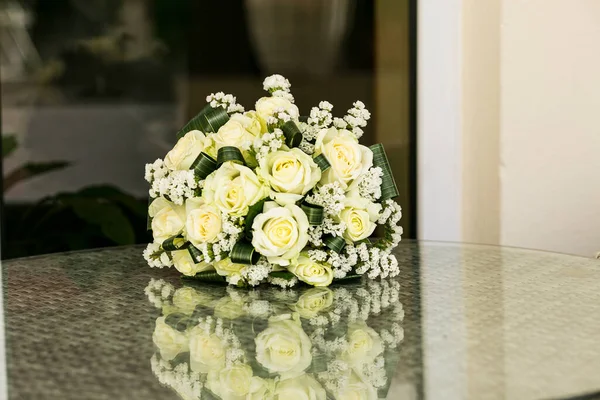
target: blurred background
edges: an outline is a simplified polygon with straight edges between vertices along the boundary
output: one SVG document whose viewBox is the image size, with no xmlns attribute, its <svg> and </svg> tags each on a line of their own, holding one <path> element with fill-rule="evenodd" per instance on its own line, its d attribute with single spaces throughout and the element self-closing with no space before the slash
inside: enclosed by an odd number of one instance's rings
<svg viewBox="0 0 600 400">
<path fill-rule="evenodd" d="M 3 164 L 3 258 L 148 241 L 145 225 L 147 185 L 143 178 L 144 164 L 164 155 L 175 142 L 175 132 L 204 105 L 206 95 L 219 90 L 234 93 L 247 109 L 262 95 L 261 81 L 274 71 L 289 78 L 299 107 L 305 114 L 322 99 L 334 103 L 334 114 L 341 115 L 359 98 L 374 113 L 363 141 L 385 144 L 400 192 L 406 238 L 508 245 L 591 256 L 600 250 L 600 74 L 600 3 L 596 0 L 350 0 L 231 0 L 219 2 L 204 0 L 4 0 L 0 2 L 1 56 L 0 87 Z"/>
<path fill-rule="evenodd" d="M 4 0 L 0 2 L 2 167 L 3 185 L 3 259 L 95 247 L 147 242 L 146 219 L 148 188 L 143 178 L 144 164 L 164 156 L 175 142 L 175 132 L 204 106 L 207 94 L 218 91 L 233 93 L 248 110 L 263 93 L 262 81 L 268 74 L 279 73 L 290 79 L 297 104 L 304 116 L 323 99 L 335 104 L 334 114 L 342 116 L 355 100 L 362 100 L 373 115 L 363 140 L 366 144 L 385 143 L 401 194 L 399 200 L 405 211 L 404 227 L 407 237 L 416 237 L 415 67 L 415 5 L 409 0 L 230 0 L 221 2 L 198 0 Z"/>
</svg>

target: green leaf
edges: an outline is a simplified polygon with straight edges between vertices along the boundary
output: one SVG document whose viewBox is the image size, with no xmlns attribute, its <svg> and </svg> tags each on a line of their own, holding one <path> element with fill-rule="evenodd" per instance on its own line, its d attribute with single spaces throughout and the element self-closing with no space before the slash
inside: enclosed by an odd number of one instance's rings
<svg viewBox="0 0 600 400">
<path fill-rule="evenodd" d="M 173 313 L 166 316 L 165 321 L 166 324 L 180 332 L 184 332 L 192 322 L 190 318 L 186 314 L 180 313 Z"/>
<path fill-rule="evenodd" d="M 288 121 L 281 126 L 281 131 L 282 129 L 285 139 L 286 145 L 289 147 L 295 147 L 299 146 L 302 140 L 302 134 L 300 130 L 296 124 L 292 121 Z"/>
<path fill-rule="evenodd" d="M 217 166 L 219 166 L 226 162 L 230 161 L 238 163 L 245 166 L 245 162 L 241 151 L 237 147 L 231 146 L 225 146 L 218 150 L 217 162 Z"/>
<path fill-rule="evenodd" d="M 342 278 L 333 279 L 335 280 L 332 282 L 342 282 L 358 280 L 362 278 L 362 275 L 354 274 L 349 274 Z"/>
<path fill-rule="evenodd" d="M 118 206 L 114 204 L 106 202 L 100 202 L 94 199 L 77 197 L 66 197 L 61 201 L 70 206 L 78 217 L 88 223 L 99 226 L 103 234 L 109 239 L 119 245 L 135 244 L 135 236 L 133 228 L 129 220 Z"/>
<path fill-rule="evenodd" d="M 381 192 L 381 196 L 380 201 L 382 201 L 393 198 L 398 196 L 399 194 L 393 175 L 389 162 L 382 144 L 376 144 L 369 147 L 373 153 L 373 166 L 381 168 L 383 173 L 382 177 Z"/>
<path fill-rule="evenodd" d="M 309 224 L 314 226 L 322 224 L 324 219 L 324 208 L 321 206 L 315 205 L 305 202 L 301 204 L 301 208 L 304 212 L 308 218 Z"/>
<path fill-rule="evenodd" d="M 187 276 L 183 275 L 181 278 L 185 280 L 195 280 L 203 282 L 207 282 L 226 283 L 226 278 L 218 274 L 214 271 L 204 271 L 197 274 L 193 276 Z"/>
<path fill-rule="evenodd" d="M 175 235 L 163 241 L 161 245 L 164 251 L 175 251 L 181 249 L 186 245 L 186 241 L 183 237 L 179 235 Z"/>
<path fill-rule="evenodd" d="M 16 136 L 17 135 L 12 134 L 2 135 L 2 157 L 5 158 L 11 154 L 12 152 L 16 150 L 18 146 L 18 142 Z"/>
<path fill-rule="evenodd" d="M 85 197 L 89 197 L 106 199 L 119 204 L 123 206 L 137 216 L 143 217 L 146 216 L 149 204 L 145 203 L 113 186 L 109 185 L 95 185 L 83 189 L 76 193 Z"/>
<path fill-rule="evenodd" d="M 285 280 L 288 281 L 289 281 L 296 277 L 295 276 L 294 274 L 288 271 L 276 271 L 268 273 L 270 274 L 268 275 L 273 278 L 280 278 Z"/>
<path fill-rule="evenodd" d="M 345 240 L 342 237 L 338 236 L 326 235 L 323 239 L 324 244 L 332 250 L 338 253 L 340 253 L 344 248 L 346 244 Z"/>
<path fill-rule="evenodd" d="M 252 238 L 252 225 L 255 218 L 258 214 L 262 213 L 264 205 L 266 198 L 259 201 L 253 205 L 249 207 L 249 211 L 244 220 L 245 222 L 245 236 L 250 242 Z"/>
<path fill-rule="evenodd" d="M 249 243 L 243 240 L 239 240 L 233 247 L 230 253 L 230 257 L 233 263 L 244 264 L 248 264 L 253 265 L 257 263 L 260 257 L 259 253 L 255 251 L 254 247 Z"/>
<path fill-rule="evenodd" d="M 49 161 L 51 162 L 29 163 L 25 164 L 23 168 L 25 168 L 31 176 L 34 176 L 50 172 L 56 170 L 62 169 L 72 164 L 66 161 Z"/>
<path fill-rule="evenodd" d="M 201 152 L 191 166 L 191 169 L 193 169 L 196 177 L 199 180 L 203 180 L 214 171 L 217 169 L 217 163 L 212 157 L 205 153 Z"/>
<path fill-rule="evenodd" d="M 195 263 L 201 262 L 203 256 L 201 251 L 194 246 L 190 243 L 187 248 L 188 251 L 192 259 Z"/>
<path fill-rule="evenodd" d="M 205 387 L 202 388 L 201 397 L 202 399 L 211 400 L 219 400 L 219 397 L 215 396 L 210 390 Z"/>
<path fill-rule="evenodd" d="M 229 117 L 225 109 L 221 107 L 213 108 L 209 105 L 207 105 L 177 133 L 177 137 L 180 138 L 184 136 L 188 132 L 194 130 L 199 130 L 205 133 L 216 133 L 220 127 L 226 123 L 229 119 Z"/>
<path fill-rule="evenodd" d="M 330 164 L 324 154 L 320 154 L 313 159 L 317 165 L 318 165 L 322 172 L 324 172 L 329 169 L 331 165 Z"/>
<path fill-rule="evenodd" d="M 9 175 L 4 178 L 3 185 L 4 190 L 6 191 L 21 181 L 56 170 L 62 169 L 70 164 L 69 162 L 61 161 L 53 161 L 55 162 L 29 163 L 24 165 L 11 172 Z"/>
</svg>

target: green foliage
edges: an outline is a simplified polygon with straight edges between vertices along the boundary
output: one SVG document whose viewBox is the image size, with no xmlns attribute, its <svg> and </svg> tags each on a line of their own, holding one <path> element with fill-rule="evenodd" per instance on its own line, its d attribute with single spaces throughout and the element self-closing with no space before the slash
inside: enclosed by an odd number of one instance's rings
<svg viewBox="0 0 600 400">
<path fill-rule="evenodd" d="M 15 135 L 13 134 L 8 134 L 10 135 L 6 135 L 2 136 L 2 157 L 5 158 L 9 156 L 18 146 L 18 142 Z"/>
<path fill-rule="evenodd" d="M 74 193 L 63 193 L 46 198 L 33 206 L 7 206 L 6 220 L 7 244 L 4 256 L 9 258 L 62 251 L 149 242 L 149 235 L 146 231 L 146 199 L 139 200 L 114 187 L 105 185 L 89 187 Z"/>
<path fill-rule="evenodd" d="M 15 185 L 24 180 L 40 175 L 48 173 L 53 171 L 62 169 L 70 165 L 70 163 L 65 161 L 51 161 L 49 162 L 28 163 L 15 169 L 3 178 L 3 189 L 5 193 Z M 2 135 L 2 155 L 3 159 L 9 156 L 17 149 L 19 144 L 15 134 Z"/>
</svg>

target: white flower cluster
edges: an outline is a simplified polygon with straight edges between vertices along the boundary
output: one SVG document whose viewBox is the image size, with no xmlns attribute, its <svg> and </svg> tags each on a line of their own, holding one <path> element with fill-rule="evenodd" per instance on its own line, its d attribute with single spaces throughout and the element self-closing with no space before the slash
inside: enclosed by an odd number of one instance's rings
<svg viewBox="0 0 600 400">
<path fill-rule="evenodd" d="M 345 193 L 341 186 L 338 182 L 331 183 L 320 186 L 312 195 L 306 197 L 306 202 L 316 205 L 322 206 L 326 215 L 338 215 L 344 207 L 343 203 L 346 198 Z"/>
<path fill-rule="evenodd" d="M 253 149 L 256 154 L 256 157 L 259 162 L 263 159 L 270 153 L 277 151 L 283 147 L 285 142 L 283 132 L 281 129 L 277 128 L 271 132 L 263 134 L 260 138 L 255 139 L 252 145 Z"/>
<path fill-rule="evenodd" d="M 161 196 L 168 198 L 174 203 L 181 206 L 184 203 L 185 199 L 194 197 L 195 192 L 198 187 L 193 170 L 180 170 L 178 171 L 172 171 L 161 178 L 157 178 L 155 173 L 149 193 L 152 198 Z"/>
<path fill-rule="evenodd" d="M 334 118 L 333 123 L 334 126 L 339 129 L 347 129 L 351 131 L 358 140 L 364 133 L 363 129 L 366 125 L 371 116 L 370 112 L 366 109 L 364 104 L 360 101 L 355 101 L 352 108 L 348 110 L 348 114 L 343 118 Z"/>
<path fill-rule="evenodd" d="M 160 244 L 156 243 L 149 243 L 146 248 L 143 252 L 143 256 L 146 261 L 150 267 L 158 268 L 169 267 L 173 265 L 172 261 L 169 256 L 162 248 Z"/>
<path fill-rule="evenodd" d="M 238 338 L 232 329 L 224 327 L 223 319 L 219 318 L 214 318 L 209 315 L 203 318 L 199 318 L 197 327 L 204 331 L 205 335 L 208 337 L 213 334 L 220 339 L 221 343 L 226 350 L 226 366 L 227 366 L 244 361 L 245 353 L 241 348 L 241 344 Z"/>
<path fill-rule="evenodd" d="M 310 155 L 314 154 L 315 148 L 314 142 L 322 129 L 326 129 L 332 124 L 333 120 L 331 112 L 333 105 L 326 101 L 320 102 L 318 107 L 313 107 L 308 118 L 306 123 L 301 123 L 300 128 L 303 133 L 303 137 L 299 147 L 301 149 L 306 153 Z"/>
<path fill-rule="evenodd" d="M 236 102 L 236 97 L 230 94 L 224 94 L 223 92 L 219 92 L 207 96 L 206 100 L 212 108 L 222 107 L 230 114 L 239 113 L 243 113 L 245 108 Z"/>
<path fill-rule="evenodd" d="M 201 250 L 203 255 L 203 261 L 208 262 L 215 261 L 219 261 L 227 257 L 227 255 L 238 241 L 243 231 L 239 218 L 233 217 L 226 213 L 221 213 L 221 231 L 217 235 L 216 242 L 211 244 L 205 243 L 198 248 Z"/>
<path fill-rule="evenodd" d="M 373 167 L 368 170 L 364 175 L 360 177 L 358 185 L 358 190 L 361 197 L 368 199 L 374 202 L 378 200 L 381 196 L 381 188 L 383 172 L 380 167 Z"/>
<path fill-rule="evenodd" d="M 266 78 L 263 83 L 263 89 L 269 92 L 272 96 L 276 97 L 280 97 L 294 103 L 294 98 L 290 91 L 291 85 L 288 79 L 279 74 L 275 74 Z"/>
<path fill-rule="evenodd" d="M 156 280 L 152 278 L 147 286 L 144 291 L 150 302 L 157 308 L 162 308 L 163 305 L 169 302 L 171 298 L 175 291 L 174 287 L 170 284 L 161 279 L 160 280 Z"/>
<path fill-rule="evenodd" d="M 387 200 L 382 204 L 384 205 L 383 210 L 378 221 L 379 224 L 385 224 L 387 245 L 385 248 L 386 251 L 391 251 L 400 243 L 403 232 L 403 228 L 399 224 L 402 217 L 402 211 L 401 206 L 392 200 Z"/>
<path fill-rule="evenodd" d="M 165 165 L 163 159 L 158 159 L 153 163 L 146 164 L 145 169 L 145 180 L 152 184 L 156 180 L 164 178 L 168 173 L 169 171 Z M 151 194 L 152 196 L 152 191 Z"/>
<path fill-rule="evenodd" d="M 297 284 L 298 280 L 295 276 L 291 279 L 286 279 L 275 277 L 269 277 L 269 281 L 272 285 L 280 287 L 286 289 L 284 288 L 289 288 L 294 286 Z"/>
<path fill-rule="evenodd" d="M 199 373 L 195 373 L 190 370 L 187 363 L 182 363 L 177 365 L 173 368 L 169 362 L 158 358 L 156 354 L 151 357 L 151 367 L 152 371 L 162 385 L 170 387 L 180 395 L 183 399 L 201 399 L 203 385 L 201 382 Z"/>
<path fill-rule="evenodd" d="M 250 265 L 242 270 L 242 277 L 245 278 L 249 285 L 254 286 L 258 285 L 268 277 L 273 268 L 269 263 L 265 257 L 261 257 L 261 258 L 256 265 Z"/>
</svg>

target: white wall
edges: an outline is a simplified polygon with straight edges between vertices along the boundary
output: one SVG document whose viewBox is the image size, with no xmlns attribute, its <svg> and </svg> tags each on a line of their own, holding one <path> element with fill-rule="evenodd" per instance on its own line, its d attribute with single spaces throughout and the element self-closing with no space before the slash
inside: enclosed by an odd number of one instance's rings
<svg viewBox="0 0 600 400">
<path fill-rule="evenodd" d="M 503 244 L 543 249 L 591 256 L 600 250 L 600 0 L 504 0 L 502 12 L 501 73 L 501 146 L 502 164 L 501 219 L 502 223 L 501 240 Z"/>
<path fill-rule="evenodd" d="M 600 249 L 600 0 L 451 0 L 423 0 L 419 12 L 419 186 L 420 239 L 456 240 L 526 247 L 591 256 Z M 436 7 L 451 7 L 443 20 L 432 10 Z"/>
</svg>

